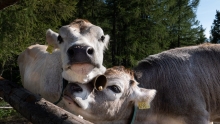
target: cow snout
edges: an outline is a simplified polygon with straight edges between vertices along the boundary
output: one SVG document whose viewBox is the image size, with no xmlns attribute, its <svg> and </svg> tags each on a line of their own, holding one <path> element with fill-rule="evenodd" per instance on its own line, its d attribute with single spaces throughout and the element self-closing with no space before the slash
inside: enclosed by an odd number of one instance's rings
<svg viewBox="0 0 220 124">
<path fill-rule="evenodd" d="M 78 92 L 83 92 L 83 90 L 78 84 L 72 83 L 70 89 L 71 87 L 71 91 L 73 92 L 80 93 Z"/>
<path fill-rule="evenodd" d="M 70 61 L 74 63 L 74 62 L 77 63 L 90 63 L 92 58 L 93 58 L 94 50 L 93 48 L 88 46 L 74 45 L 75 46 L 71 46 L 67 51 L 67 53 L 69 57 Z"/>
</svg>

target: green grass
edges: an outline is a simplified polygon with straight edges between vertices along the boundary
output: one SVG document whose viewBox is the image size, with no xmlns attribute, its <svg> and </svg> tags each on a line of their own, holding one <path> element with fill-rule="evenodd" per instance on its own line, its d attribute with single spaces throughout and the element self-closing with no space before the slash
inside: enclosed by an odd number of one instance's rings
<svg viewBox="0 0 220 124">
<path fill-rule="evenodd" d="M 5 118 L 10 118 L 11 116 L 15 116 L 19 114 L 20 113 L 15 112 L 17 111 L 13 109 L 0 109 L 0 120 L 7 119 Z"/>
<path fill-rule="evenodd" d="M 24 122 L 28 122 L 22 115 L 12 108 L 8 109 L 0 109 L 0 123 L 3 124 L 24 124 Z M 0 107 L 10 106 L 8 103 L 1 99 L 0 100 Z"/>
<path fill-rule="evenodd" d="M 0 100 L 0 107 L 7 106 L 9 104 L 6 102 L 4 102 L 4 100 Z"/>
</svg>

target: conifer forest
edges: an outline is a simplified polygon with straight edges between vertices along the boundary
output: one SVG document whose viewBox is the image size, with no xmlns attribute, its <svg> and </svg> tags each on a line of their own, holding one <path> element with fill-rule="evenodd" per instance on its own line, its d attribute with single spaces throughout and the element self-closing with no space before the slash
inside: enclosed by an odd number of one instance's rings
<svg viewBox="0 0 220 124">
<path fill-rule="evenodd" d="M 137 62 L 150 55 L 155 54 L 170 49 L 178 47 L 200 44 L 206 42 L 211 42 L 216 43 L 220 42 L 220 35 L 219 31 L 220 19 L 220 11 L 216 11 L 216 17 L 213 17 L 213 24 L 210 38 L 206 38 L 204 33 L 205 29 L 196 18 L 196 11 L 199 4 L 200 0 L 19 0 L 17 3 L 0 10 L 0 75 L 10 80 L 15 81 L 19 80 L 19 73 L 17 63 L 17 58 L 20 53 L 25 50 L 28 46 L 36 44 L 46 44 L 46 30 L 49 28 L 57 32 L 60 27 L 64 25 L 67 25 L 77 18 L 87 19 L 92 23 L 101 27 L 104 31 L 104 33 L 110 35 L 110 44 L 104 55 L 104 65 L 107 67 L 111 67 L 115 65 L 122 65 L 131 68 L 137 64 Z"/>
</svg>

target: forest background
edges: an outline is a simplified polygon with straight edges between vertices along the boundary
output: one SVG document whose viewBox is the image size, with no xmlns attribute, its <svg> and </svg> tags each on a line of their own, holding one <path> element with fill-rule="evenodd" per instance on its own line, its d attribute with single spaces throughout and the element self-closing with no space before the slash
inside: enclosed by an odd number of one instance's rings
<svg viewBox="0 0 220 124">
<path fill-rule="evenodd" d="M 137 62 L 150 55 L 166 50 L 178 47 L 201 44 L 201 43 L 208 42 L 218 43 L 220 40 L 220 15 L 219 11 L 216 11 L 216 17 L 213 17 L 213 24 L 210 38 L 206 39 L 204 32 L 205 30 L 196 18 L 196 11 L 200 0 L 120 0 L 43 0 L 19 0 L 19 2 L 0 11 L 0 75 L 12 81 L 19 81 L 20 78 L 17 63 L 17 56 L 29 46 L 35 44 L 46 44 L 45 38 L 47 29 L 51 29 L 57 32 L 60 27 L 68 24 L 77 18 L 81 18 L 89 20 L 92 23 L 101 27 L 105 33 L 111 35 L 109 49 L 105 52 L 104 59 L 104 64 L 107 68 L 116 65 L 122 65 L 131 68 L 135 66 Z"/>
</svg>

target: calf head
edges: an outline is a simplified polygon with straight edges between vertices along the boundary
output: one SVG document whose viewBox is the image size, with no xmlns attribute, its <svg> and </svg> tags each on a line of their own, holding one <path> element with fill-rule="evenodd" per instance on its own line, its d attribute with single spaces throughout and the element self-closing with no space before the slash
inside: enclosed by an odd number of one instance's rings
<svg viewBox="0 0 220 124">
<path fill-rule="evenodd" d="M 103 62 L 103 55 L 104 51 L 107 47 L 109 41 L 109 37 L 108 35 L 104 35 L 103 30 L 99 27 L 92 24 L 89 21 L 80 19 L 77 19 L 69 25 L 63 26 L 59 29 L 59 34 L 49 29 L 46 34 L 46 38 L 49 45 L 54 47 L 55 48 L 59 48 L 61 53 L 62 65 L 63 71 L 62 75 L 66 80 L 74 82 L 79 82 L 83 83 L 87 82 L 96 76 L 96 75 L 104 73 L 106 69 L 105 68 L 102 64 Z"/>
<path fill-rule="evenodd" d="M 64 96 L 63 101 L 67 110 L 77 115 L 81 115 L 86 119 L 93 122 L 98 123 L 109 121 L 118 120 L 123 120 L 126 122 L 128 121 L 132 113 L 133 106 L 140 102 L 144 103 L 149 104 L 154 97 L 156 92 L 155 90 L 146 89 L 138 87 L 138 83 L 135 80 L 132 71 L 128 70 L 121 66 L 110 68 L 104 73 L 107 79 L 106 85 L 103 77 L 96 79 L 95 83 L 82 84 L 76 83 L 69 83 L 66 88 L 64 92 Z M 100 86 L 104 87 L 100 89 L 95 88 Z"/>
</svg>

